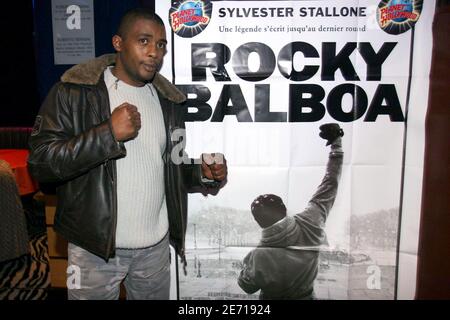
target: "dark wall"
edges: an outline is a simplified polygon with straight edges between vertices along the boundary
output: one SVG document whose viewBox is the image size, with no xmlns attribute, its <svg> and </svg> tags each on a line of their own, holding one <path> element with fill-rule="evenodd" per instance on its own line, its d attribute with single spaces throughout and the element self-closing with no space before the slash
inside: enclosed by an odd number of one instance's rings
<svg viewBox="0 0 450 320">
<path fill-rule="evenodd" d="M 50 89 L 59 79 L 62 74 L 73 65 L 54 65 L 52 26 L 51 4 L 51 0 L 39 0 L 35 2 L 35 30 L 36 48 L 38 60 L 37 69 L 39 98 L 40 104 Z M 97 56 L 107 53 L 115 52 L 111 44 L 111 39 L 115 32 L 121 16 L 128 10 L 141 4 L 140 0 L 94 0 L 95 52 Z"/>
<path fill-rule="evenodd" d="M 35 55 L 33 44 L 33 18 L 32 1 L 15 1 L 8 6 L 0 10 L 0 28 L 2 42 L 1 49 L 2 54 L 1 67 L 0 88 L 0 126 L 27 126 L 32 125 L 38 108 L 39 101 L 36 82 Z"/>
</svg>

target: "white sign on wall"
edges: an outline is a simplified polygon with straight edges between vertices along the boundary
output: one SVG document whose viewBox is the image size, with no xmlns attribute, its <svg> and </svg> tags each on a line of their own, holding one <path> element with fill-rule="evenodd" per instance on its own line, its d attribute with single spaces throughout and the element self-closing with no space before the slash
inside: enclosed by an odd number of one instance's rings
<svg viewBox="0 0 450 320">
<path fill-rule="evenodd" d="M 54 61 L 55 65 L 66 64 L 76 64 L 95 57 L 94 11 L 93 0 L 52 0 L 52 21 L 53 33 Z"/>
</svg>

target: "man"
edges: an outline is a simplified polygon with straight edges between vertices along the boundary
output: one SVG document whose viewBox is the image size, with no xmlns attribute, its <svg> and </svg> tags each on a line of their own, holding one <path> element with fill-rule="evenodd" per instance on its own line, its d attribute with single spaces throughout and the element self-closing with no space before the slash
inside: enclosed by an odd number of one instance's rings
<svg viewBox="0 0 450 320">
<path fill-rule="evenodd" d="M 343 154 L 341 142 L 342 130 L 337 124 L 325 124 L 320 127 L 321 131 L 320 136 L 328 141 L 327 145 L 331 146 L 325 177 L 304 211 L 292 217 L 286 215 L 286 208 L 281 198 L 271 194 L 262 195 L 256 198 L 251 206 L 251 211 L 256 221 L 263 230 L 259 245 L 244 258 L 243 267 L 238 279 L 239 286 L 247 293 L 253 293 L 260 290 L 260 299 L 314 299 L 314 281 L 318 272 L 319 246 L 326 242 L 324 228 L 327 217 L 335 199 L 343 161 Z"/>
<path fill-rule="evenodd" d="M 69 241 L 69 265 L 80 272 L 81 285 L 69 288 L 68 295 L 70 299 L 118 299 L 120 283 L 124 280 L 128 299 L 168 299 L 170 282 L 169 263 L 169 240 L 185 264 L 185 236 L 187 221 L 187 193 L 195 190 L 216 190 L 225 183 L 227 173 L 226 160 L 214 162 L 218 155 L 206 155 L 202 161 L 183 162 L 184 152 L 171 152 L 179 149 L 178 141 L 172 141 L 172 134 L 185 128 L 183 117 L 183 108 L 179 106 L 187 98 L 158 72 L 166 52 L 166 37 L 164 24 L 160 17 L 146 9 L 138 8 L 130 11 L 122 18 L 117 33 L 111 40 L 117 55 L 106 55 L 71 68 L 52 89 L 42 106 L 31 135 L 29 165 L 34 177 L 43 182 L 58 181 L 57 195 L 58 203 L 54 226 L 55 230 Z"/>
</svg>

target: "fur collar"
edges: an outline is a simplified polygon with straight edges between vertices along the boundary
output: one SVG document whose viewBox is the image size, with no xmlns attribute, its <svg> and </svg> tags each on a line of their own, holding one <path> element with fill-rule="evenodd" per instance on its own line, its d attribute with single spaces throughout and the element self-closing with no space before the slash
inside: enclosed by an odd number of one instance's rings
<svg viewBox="0 0 450 320">
<path fill-rule="evenodd" d="M 96 85 L 101 78 L 105 69 L 110 65 L 115 64 L 116 54 L 106 54 L 94 59 L 93 59 L 81 64 L 75 65 L 64 73 L 61 78 L 61 81 L 67 83 L 71 83 L 83 85 Z M 175 103 L 181 103 L 186 100 L 186 96 L 170 82 L 160 74 L 156 73 L 152 83 L 159 92 L 167 99 Z"/>
</svg>

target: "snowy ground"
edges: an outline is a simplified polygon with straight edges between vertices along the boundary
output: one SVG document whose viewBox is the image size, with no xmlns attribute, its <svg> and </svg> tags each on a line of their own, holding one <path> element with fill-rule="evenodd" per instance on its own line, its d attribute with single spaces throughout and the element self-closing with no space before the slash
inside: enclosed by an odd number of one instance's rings
<svg viewBox="0 0 450 320">
<path fill-rule="evenodd" d="M 322 261 L 315 284 L 315 291 L 317 299 L 393 299 L 395 267 L 395 252 L 381 252 L 370 252 L 370 260 L 360 263 L 348 264 L 335 261 Z M 229 247 L 213 248 L 205 246 L 200 249 L 198 245 L 197 250 L 187 249 L 188 273 L 187 277 L 180 273 L 180 299 L 258 299 L 259 292 L 249 295 L 242 291 L 237 284 L 237 278 L 241 269 L 241 260 L 254 248 L 248 247 Z M 378 269 L 380 277 L 380 288 L 369 288 L 368 279 L 372 275 L 370 267 L 376 265 Z"/>
</svg>

